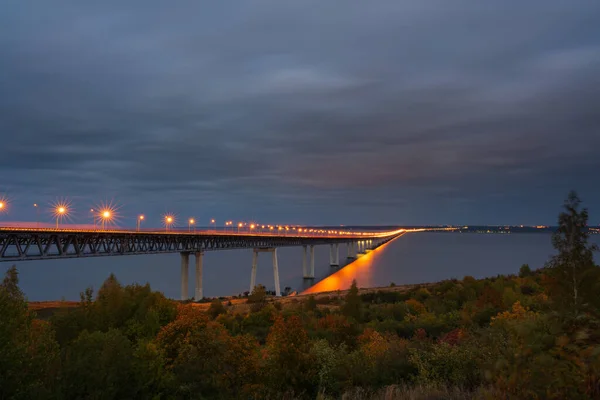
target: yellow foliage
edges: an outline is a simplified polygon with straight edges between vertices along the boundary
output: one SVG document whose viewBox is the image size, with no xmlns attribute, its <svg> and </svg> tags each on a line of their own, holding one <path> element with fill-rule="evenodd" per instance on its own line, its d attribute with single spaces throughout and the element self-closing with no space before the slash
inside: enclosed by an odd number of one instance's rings
<svg viewBox="0 0 600 400">
<path fill-rule="evenodd" d="M 409 311 L 412 315 L 413 313 L 418 315 L 423 314 L 427 312 L 426 308 L 422 303 L 415 299 L 409 299 L 405 301 L 405 305 L 409 308 Z"/>
<path fill-rule="evenodd" d="M 528 307 L 523 307 L 520 302 L 521 301 L 517 301 L 512 305 L 512 309 L 509 311 L 505 311 L 492 318 L 490 324 L 492 326 L 496 325 L 505 321 L 524 320 L 533 317 L 537 315 L 537 313 L 530 311 Z"/>
</svg>

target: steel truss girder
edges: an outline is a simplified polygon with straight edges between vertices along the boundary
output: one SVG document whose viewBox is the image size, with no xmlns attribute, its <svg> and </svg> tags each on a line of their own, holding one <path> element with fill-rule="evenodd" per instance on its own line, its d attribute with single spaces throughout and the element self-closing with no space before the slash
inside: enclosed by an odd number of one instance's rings
<svg viewBox="0 0 600 400">
<path fill-rule="evenodd" d="M 354 240 L 346 238 L 292 237 L 279 236 L 267 237 L 263 236 L 219 235 L 189 235 L 128 233 L 100 232 L 49 232 L 11 231 L 9 232 L 0 232 L 0 262 L 18 261 L 107 256 L 209 251 L 236 249 L 268 248 L 309 245 L 320 245 L 336 243 L 346 243 Z"/>
</svg>

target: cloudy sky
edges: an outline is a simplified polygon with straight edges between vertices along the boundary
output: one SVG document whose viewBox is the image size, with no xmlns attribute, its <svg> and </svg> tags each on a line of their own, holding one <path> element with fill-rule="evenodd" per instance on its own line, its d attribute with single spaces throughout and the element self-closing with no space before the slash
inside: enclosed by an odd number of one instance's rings
<svg viewBox="0 0 600 400">
<path fill-rule="evenodd" d="M 122 205 L 122 225 L 132 225 L 138 212 L 148 215 L 149 224 L 158 225 L 161 212 L 175 212 L 180 218 L 254 220 L 276 223 L 355 224 L 554 223 L 563 198 L 571 187 L 578 191 L 591 212 L 593 224 L 600 221 L 600 2 L 579 0 L 483 1 L 478 0 L 302 1 L 113 1 L 89 2 L 59 0 L 50 1 L 6 1 L 0 14 L 0 193 L 7 193 L 12 202 L 10 215 L 0 216 L 5 220 L 35 220 L 32 203 L 48 204 L 59 197 L 69 197 L 75 209 L 74 221 L 87 222 L 89 206 L 111 198 Z"/>
</svg>

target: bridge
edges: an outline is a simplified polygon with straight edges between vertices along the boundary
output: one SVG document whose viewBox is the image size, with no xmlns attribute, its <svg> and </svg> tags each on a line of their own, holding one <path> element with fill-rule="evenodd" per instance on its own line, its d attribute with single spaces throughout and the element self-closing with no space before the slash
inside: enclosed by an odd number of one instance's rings
<svg viewBox="0 0 600 400">
<path fill-rule="evenodd" d="M 318 245 L 330 245 L 330 266 L 339 266 L 339 244 L 346 246 L 347 259 L 354 259 L 412 230 L 399 229 L 388 231 L 358 231 L 345 229 L 315 228 L 299 228 L 279 227 L 275 230 L 261 230 L 242 232 L 224 228 L 204 229 L 143 229 L 99 229 L 97 225 L 78 225 L 64 224 L 59 228 L 48 224 L 30 223 L 4 223 L 0 228 L 0 262 L 7 262 L 108 256 L 177 253 L 181 254 L 181 300 L 188 300 L 189 259 L 192 253 L 195 257 L 195 286 L 194 297 L 197 301 L 203 298 L 203 256 L 206 251 L 241 249 L 253 249 L 250 291 L 255 287 L 259 252 L 271 253 L 276 296 L 281 296 L 277 252 L 279 247 L 302 246 L 303 250 L 302 264 L 304 278 L 311 279 L 315 278 L 314 247 Z"/>
</svg>

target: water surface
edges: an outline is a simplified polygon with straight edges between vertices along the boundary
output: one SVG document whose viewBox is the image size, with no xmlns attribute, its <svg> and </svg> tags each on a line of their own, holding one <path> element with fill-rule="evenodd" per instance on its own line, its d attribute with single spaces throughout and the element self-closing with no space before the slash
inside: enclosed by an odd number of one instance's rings
<svg viewBox="0 0 600 400">
<path fill-rule="evenodd" d="M 355 278 L 360 287 L 387 286 L 392 282 L 399 284 L 430 282 L 450 278 L 461 278 L 468 274 L 477 278 L 502 274 L 517 273 L 522 263 L 527 263 L 533 268 L 542 267 L 553 253 L 549 234 L 494 234 L 424 233 L 406 234 L 343 268 L 333 268 L 329 266 L 329 246 L 317 246 L 315 250 L 316 278 L 329 277 L 317 284 L 311 291 L 347 289 Z M 123 284 L 149 282 L 154 289 L 164 292 L 167 297 L 180 298 L 180 254 L 162 254 L 20 262 L 16 263 L 20 273 L 21 287 L 31 301 L 64 299 L 77 301 L 80 292 L 90 285 L 96 290 L 112 271 Z M 238 294 L 249 290 L 252 250 L 232 250 L 228 251 L 206 252 L 204 260 L 204 294 L 208 297 Z M 302 279 L 302 247 L 278 249 L 281 285 L 282 289 L 288 286 L 295 290 L 301 291 L 312 286 L 314 281 Z M 260 253 L 257 280 L 271 290 L 274 286 L 270 253 Z M 193 295 L 194 269 L 194 259 L 190 257 L 189 293 Z M 345 246 L 340 246 L 340 261 L 344 261 L 346 254 Z M 12 264 L 2 262 L 0 272 Z M 592 237 L 594 242 L 600 243 L 600 234 Z"/>
</svg>

